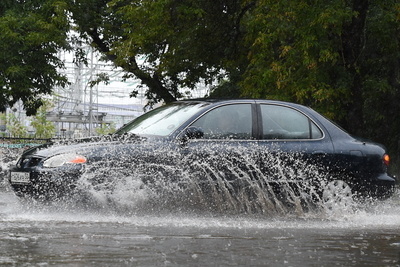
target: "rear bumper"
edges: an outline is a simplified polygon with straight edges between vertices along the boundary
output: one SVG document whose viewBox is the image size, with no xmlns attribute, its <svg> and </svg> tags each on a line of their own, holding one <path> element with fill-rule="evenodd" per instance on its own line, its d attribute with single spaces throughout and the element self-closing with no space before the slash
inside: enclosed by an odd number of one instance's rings
<svg viewBox="0 0 400 267">
<path fill-rule="evenodd" d="M 392 177 L 385 173 L 378 175 L 377 179 L 378 181 L 382 181 L 392 183 L 390 182 L 396 183 L 396 179 L 393 177 Z"/>
<path fill-rule="evenodd" d="M 364 180 L 358 183 L 355 181 L 354 188 L 357 194 L 363 197 L 371 197 L 375 199 L 382 199 L 380 200 L 386 199 L 390 197 L 395 193 L 397 180 L 386 173 L 382 173 L 377 175 L 371 176 L 375 178 L 367 180 Z"/>
</svg>

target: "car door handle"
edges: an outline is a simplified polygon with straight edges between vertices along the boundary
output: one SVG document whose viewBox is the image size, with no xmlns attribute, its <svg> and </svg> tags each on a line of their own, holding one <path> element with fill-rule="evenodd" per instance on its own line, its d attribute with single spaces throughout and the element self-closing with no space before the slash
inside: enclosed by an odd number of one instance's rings
<svg viewBox="0 0 400 267">
<path fill-rule="evenodd" d="M 323 151 L 314 151 L 313 150 L 312 155 L 324 155 L 327 153 Z"/>
</svg>

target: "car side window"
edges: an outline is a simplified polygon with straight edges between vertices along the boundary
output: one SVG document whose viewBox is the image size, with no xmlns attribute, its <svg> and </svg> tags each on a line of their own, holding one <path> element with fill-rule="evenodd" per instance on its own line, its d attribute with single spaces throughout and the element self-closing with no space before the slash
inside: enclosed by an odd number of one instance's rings
<svg viewBox="0 0 400 267">
<path fill-rule="evenodd" d="M 300 112 L 294 109 L 288 107 L 276 105 L 261 105 L 262 126 L 263 132 L 263 139 L 320 139 L 323 135 L 320 129 L 316 126 L 314 122 L 306 116 Z"/>
<path fill-rule="evenodd" d="M 191 125 L 201 129 L 204 133 L 203 139 L 252 139 L 252 121 L 251 104 L 232 104 L 218 107 L 210 111 L 205 114 L 195 122 Z"/>
</svg>

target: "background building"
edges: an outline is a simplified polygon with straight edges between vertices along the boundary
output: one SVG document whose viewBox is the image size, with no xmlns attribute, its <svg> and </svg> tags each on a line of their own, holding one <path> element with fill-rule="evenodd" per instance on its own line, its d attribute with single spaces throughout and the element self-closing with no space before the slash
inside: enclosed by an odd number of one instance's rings
<svg viewBox="0 0 400 267">
<path fill-rule="evenodd" d="M 97 135 L 97 128 L 106 127 L 119 128 L 136 117 L 144 113 L 144 109 L 147 103 L 144 93 L 145 89 L 140 86 L 140 81 L 133 79 L 125 79 L 122 71 L 105 62 L 99 60 L 100 55 L 95 52 L 88 46 L 79 48 L 86 54 L 87 60 L 87 64 L 77 62 L 73 55 L 69 53 L 60 53 L 59 57 L 64 61 L 65 69 L 60 70 L 67 76 L 70 84 L 64 88 L 60 87 L 54 88 L 54 95 L 48 98 L 52 105 L 48 110 L 46 114 L 47 120 L 54 122 L 56 127 L 56 137 L 67 138 L 73 138 Z M 13 114 L 27 127 L 29 135 L 34 136 L 36 131 L 30 126 L 30 118 L 25 116 L 25 112 L 21 104 L 17 103 L 14 107 L 7 109 L 6 113 Z M 200 86 L 198 90 L 190 93 L 192 97 L 204 97 L 207 93 L 207 88 Z M 5 121 L 0 120 L 0 136 L 10 136 L 6 129 Z M 140 91 L 136 98 L 129 97 L 130 93 L 135 90 Z M 95 83 L 100 77 L 106 77 L 106 82 Z"/>
<path fill-rule="evenodd" d="M 76 137 L 96 135 L 95 129 L 101 127 L 108 125 L 118 128 L 129 121 L 143 113 L 143 109 L 146 104 L 143 92 L 140 92 L 137 98 L 130 98 L 128 94 L 139 87 L 140 82 L 137 80 L 124 80 L 122 71 L 115 68 L 112 65 L 98 60 L 99 56 L 89 47 L 80 48 L 85 52 L 88 59 L 87 64 L 77 63 L 69 53 L 59 54 L 65 63 L 64 73 L 68 78 L 70 85 L 64 88 L 59 87 L 55 89 L 54 102 L 54 108 L 47 113 L 48 120 L 56 122 L 57 136 L 68 137 Z M 107 82 L 93 83 L 100 77 L 107 77 Z"/>
</svg>

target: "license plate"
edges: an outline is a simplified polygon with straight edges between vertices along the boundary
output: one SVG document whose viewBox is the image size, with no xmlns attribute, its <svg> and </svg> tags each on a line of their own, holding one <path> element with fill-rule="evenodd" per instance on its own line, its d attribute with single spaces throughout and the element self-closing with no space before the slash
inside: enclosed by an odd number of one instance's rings
<svg viewBox="0 0 400 267">
<path fill-rule="evenodd" d="M 30 183 L 30 173 L 28 172 L 11 172 L 11 180 L 10 178 L 11 183 L 15 183 L 24 184 Z"/>
</svg>

